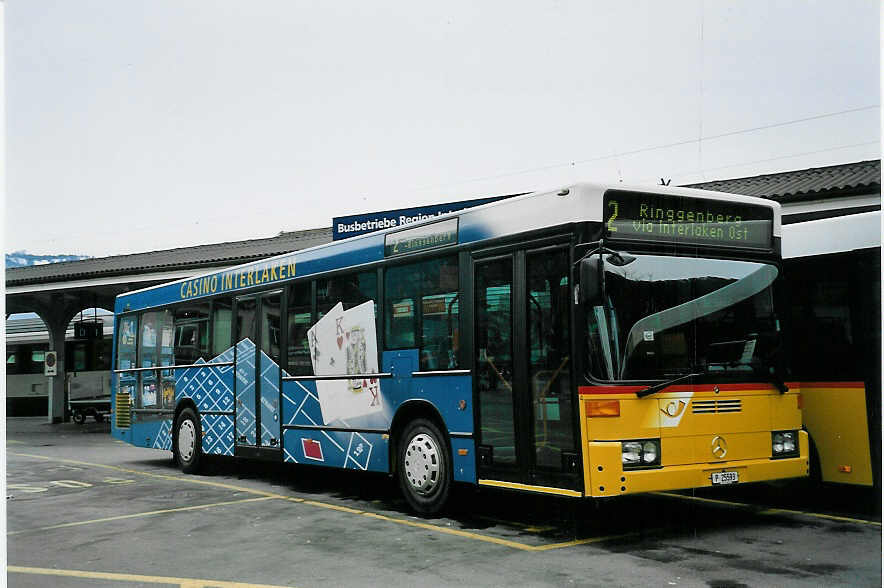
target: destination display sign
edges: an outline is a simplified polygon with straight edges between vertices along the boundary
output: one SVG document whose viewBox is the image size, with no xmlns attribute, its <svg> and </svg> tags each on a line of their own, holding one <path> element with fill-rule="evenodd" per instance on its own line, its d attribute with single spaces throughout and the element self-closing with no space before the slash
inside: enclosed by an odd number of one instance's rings
<svg viewBox="0 0 884 588">
<path fill-rule="evenodd" d="M 458 218 L 452 218 L 439 222 L 420 226 L 385 235 L 385 243 L 384 256 L 388 257 L 418 252 L 424 250 L 456 244 L 458 240 Z"/>
<path fill-rule="evenodd" d="M 710 245 L 760 249 L 772 249 L 773 211 L 770 207 L 708 199 L 700 199 L 668 194 L 652 194 L 619 190 L 608 190 L 604 197 L 604 218 L 606 235 L 611 238 L 688 244 L 693 245 Z"/>
</svg>

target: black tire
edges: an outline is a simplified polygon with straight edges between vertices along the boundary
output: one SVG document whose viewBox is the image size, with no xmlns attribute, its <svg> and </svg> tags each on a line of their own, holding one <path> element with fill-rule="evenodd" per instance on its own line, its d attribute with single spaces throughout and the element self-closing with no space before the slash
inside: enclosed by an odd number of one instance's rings
<svg viewBox="0 0 884 588">
<path fill-rule="evenodd" d="M 202 453 L 201 447 L 202 439 L 200 419 L 192 408 L 188 407 L 182 410 L 175 422 L 172 449 L 175 460 L 184 473 L 193 474 L 199 471 Z"/>
<path fill-rule="evenodd" d="M 103 422 L 104 418 L 101 412 L 95 412 L 93 415 L 94 419 L 96 423 L 99 423 Z"/>
<path fill-rule="evenodd" d="M 432 515 L 441 511 L 448 499 L 452 483 L 452 462 L 445 437 L 434 423 L 425 419 L 416 419 L 408 424 L 403 431 L 398 444 L 397 474 L 401 491 L 412 508 L 421 515 Z"/>
<path fill-rule="evenodd" d="M 86 420 L 86 414 L 79 410 L 75 410 L 72 415 L 72 419 L 74 423 L 80 425 L 84 424 Z"/>
</svg>

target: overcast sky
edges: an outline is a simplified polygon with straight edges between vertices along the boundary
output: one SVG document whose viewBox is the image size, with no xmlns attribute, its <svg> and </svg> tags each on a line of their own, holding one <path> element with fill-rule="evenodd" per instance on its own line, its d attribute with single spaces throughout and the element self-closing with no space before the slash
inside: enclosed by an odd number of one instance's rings
<svg viewBox="0 0 884 588">
<path fill-rule="evenodd" d="M 662 175 L 677 184 L 880 158 L 880 21 L 878 0 L 625 2 L 619 1 L 274 2 L 86 1 L 7 0 L 5 13 L 7 181 L 5 250 L 100 256 L 270 236 L 283 231 L 330 226 L 333 216 L 540 189 L 582 180 L 656 183 Z"/>
</svg>

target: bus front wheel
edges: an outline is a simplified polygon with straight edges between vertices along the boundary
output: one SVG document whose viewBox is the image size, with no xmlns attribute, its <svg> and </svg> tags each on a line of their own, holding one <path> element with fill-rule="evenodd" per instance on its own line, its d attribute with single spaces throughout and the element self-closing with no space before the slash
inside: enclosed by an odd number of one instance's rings
<svg viewBox="0 0 884 588">
<path fill-rule="evenodd" d="M 173 449 L 177 463 L 185 474 L 196 473 L 199 468 L 201 453 L 201 430 L 200 421 L 193 409 L 188 407 L 182 410 L 176 422 L 176 433 L 173 445 Z"/>
<path fill-rule="evenodd" d="M 398 474 L 399 484 L 406 499 L 412 508 L 419 513 L 425 515 L 434 514 L 440 511 L 447 500 L 450 491 L 452 474 L 451 461 L 442 433 L 434 423 L 425 419 L 417 419 L 408 424 L 401 437 L 398 455 Z"/>
</svg>

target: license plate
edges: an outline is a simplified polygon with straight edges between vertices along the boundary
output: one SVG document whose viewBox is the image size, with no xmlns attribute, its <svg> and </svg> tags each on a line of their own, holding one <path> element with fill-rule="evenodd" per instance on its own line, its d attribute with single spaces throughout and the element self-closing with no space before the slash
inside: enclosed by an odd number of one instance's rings
<svg viewBox="0 0 884 588">
<path fill-rule="evenodd" d="M 722 485 L 738 483 L 739 481 L 739 476 L 737 471 L 726 471 L 722 472 L 713 472 L 711 480 L 712 485 Z"/>
</svg>

